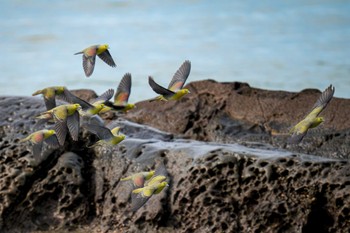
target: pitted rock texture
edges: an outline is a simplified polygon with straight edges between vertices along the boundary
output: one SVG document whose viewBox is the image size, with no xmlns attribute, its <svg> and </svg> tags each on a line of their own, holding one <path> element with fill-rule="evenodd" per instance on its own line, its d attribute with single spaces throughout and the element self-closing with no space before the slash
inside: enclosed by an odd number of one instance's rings
<svg viewBox="0 0 350 233">
<path fill-rule="evenodd" d="M 126 121 L 119 116 L 117 120 L 109 119 L 108 127 L 120 126 L 122 132 L 128 136 L 119 146 L 87 148 L 97 140 L 96 136 L 83 131 L 78 142 L 73 142 L 68 138 L 65 146 L 56 150 L 46 148 L 41 162 L 34 162 L 29 144 L 19 144 L 18 140 L 32 132 L 35 123 L 34 116 L 45 109 L 43 101 L 38 98 L 0 97 L 0 105 L 3 110 L 0 116 L 0 168 L 1 172 L 0 181 L 0 232 L 31 232 L 35 231 L 58 232 L 316 232 L 350 232 L 350 204 L 350 182 L 349 161 L 344 159 L 331 159 L 289 152 L 258 141 L 243 141 L 244 137 L 240 137 L 240 144 L 220 144 L 216 142 L 202 142 L 180 139 L 178 134 L 165 133 L 153 128 Z M 130 211 L 130 193 L 132 188 L 129 182 L 120 182 L 120 178 L 136 172 L 153 169 L 159 161 L 163 161 L 169 174 L 170 186 L 160 194 L 152 197 L 146 205 L 134 213 Z M 248 128 L 248 137 L 253 131 L 256 139 L 271 136 L 256 128 Z M 176 111 L 176 107 L 163 114 Z M 185 97 L 179 104 L 183 104 L 187 101 Z M 206 123 L 209 128 L 212 122 Z"/>
<path fill-rule="evenodd" d="M 296 152 L 320 155 L 325 157 L 340 158 L 349 158 L 350 151 L 348 145 L 350 141 L 350 123 L 349 119 L 350 111 L 350 100 L 338 98 L 333 98 L 326 108 L 321 114 L 326 120 L 322 125 L 315 129 L 310 130 L 300 145 L 293 146 L 287 145 L 288 131 L 308 113 L 322 92 L 311 88 L 298 93 L 279 91 L 271 91 L 254 88 L 245 83 L 234 82 L 230 83 L 220 83 L 213 80 L 204 80 L 190 83 L 186 86 L 191 92 L 178 101 L 171 101 L 162 103 L 145 101 L 137 103 L 137 108 L 124 117 L 140 124 L 146 124 L 164 131 L 196 140 L 230 143 L 237 142 L 265 142 L 281 148 L 286 148 Z"/>
</svg>

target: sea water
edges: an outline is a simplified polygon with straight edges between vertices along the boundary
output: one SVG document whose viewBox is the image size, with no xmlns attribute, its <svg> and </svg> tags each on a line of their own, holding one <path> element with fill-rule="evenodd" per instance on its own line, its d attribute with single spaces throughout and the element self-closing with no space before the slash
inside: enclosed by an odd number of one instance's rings
<svg viewBox="0 0 350 233">
<path fill-rule="evenodd" d="M 240 1 L 236 0 L 218 1 L 180 0 L 168 1 L 154 0 L 150 1 L 128 0 L 130 1 L 74 0 L 49 1 L 43 0 L 0 0 L 0 95 L 30 95 L 36 90 L 55 85 L 66 85 L 69 89 L 90 88 L 100 94 L 109 88 L 116 88 L 125 72 L 132 73 L 132 90 L 130 101 L 135 102 L 157 96 L 148 85 L 148 76 L 153 76 L 155 81 L 166 87 L 177 69 L 187 58 L 193 65 L 187 82 L 206 79 L 213 79 L 226 82 L 235 81 L 247 82 L 254 87 L 276 90 L 299 91 L 306 88 L 315 88 L 323 90 L 331 83 L 336 87 L 335 97 L 350 98 L 350 1 L 328 0 Z M 116 69 L 110 67 L 97 58 L 94 73 L 88 79 L 84 75 L 81 56 L 73 54 L 91 45 L 106 43 L 110 45 L 110 51 L 117 65 Z"/>
</svg>

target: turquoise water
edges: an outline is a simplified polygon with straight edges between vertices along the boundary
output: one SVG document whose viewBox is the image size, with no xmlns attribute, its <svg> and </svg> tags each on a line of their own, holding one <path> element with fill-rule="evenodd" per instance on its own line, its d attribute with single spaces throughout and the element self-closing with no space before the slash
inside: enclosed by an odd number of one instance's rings
<svg viewBox="0 0 350 233">
<path fill-rule="evenodd" d="M 109 88 L 115 88 L 126 71 L 132 73 L 133 85 L 130 101 L 134 102 L 156 96 L 148 85 L 148 75 L 152 75 L 156 81 L 166 87 L 173 74 L 186 58 L 192 61 L 192 70 L 188 81 L 192 81 L 211 78 L 220 81 L 239 81 L 248 82 L 251 86 L 275 90 L 299 91 L 305 88 L 317 88 L 322 90 L 332 83 L 336 88 L 335 96 L 350 98 L 350 1 L 322 1 L 300 0 L 278 1 L 138 1 L 82 1 L 9 0 L 0 2 L 0 46 L 2 53 L 0 60 L 0 95 L 31 95 L 35 90 L 54 85 L 65 85 L 70 89 L 89 88 L 101 93 Z M 117 68 L 111 68 L 98 59 L 93 75 L 89 78 L 84 77 L 80 56 L 72 55 L 91 44 L 108 43 L 113 57 L 117 64 Z"/>
</svg>

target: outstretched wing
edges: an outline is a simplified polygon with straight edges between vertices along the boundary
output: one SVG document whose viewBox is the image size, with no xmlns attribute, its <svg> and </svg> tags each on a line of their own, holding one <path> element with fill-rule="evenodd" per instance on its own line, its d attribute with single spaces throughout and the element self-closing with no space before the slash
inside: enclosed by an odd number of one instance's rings
<svg viewBox="0 0 350 233">
<path fill-rule="evenodd" d="M 112 98 L 114 94 L 114 90 L 112 89 L 108 89 L 107 91 L 102 94 L 94 100 L 93 99 L 92 104 L 103 103 L 104 103 Z"/>
<path fill-rule="evenodd" d="M 89 56 L 83 55 L 83 67 L 86 77 L 92 76 L 90 75 L 93 73 L 95 64 L 96 55 L 92 56 Z"/>
<path fill-rule="evenodd" d="M 92 133 L 97 135 L 101 140 L 107 140 L 113 137 L 114 137 L 110 130 L 107 128 L 103 126 L 95 124 L 85 123 L 82 126 Z"/>
<path fill-rule="evenodd" d="M 99 58 L 105 62 L 107 64 L 112 67 L 116 67 L 116 65 L 111 55 L 108 50 L 106 50 L 100 54 L 98 54 Z"/>
<path fill-rule="evenodd" d="M 41 156 L 42 147 L 43 143 L 41 142 L 39 143 L 37 143 L 33 144 L 33 153 L 34 159 L 39 160 Z"/>
<path fill-rule="evenodd" d="M 72 93 L 66 89 L 65 92 L 65 96 L 67 96 L 67 101 L 68 99 L 71 104 L 79 104 L 82 108 L 85 111 L 94 107 L 94 106 L 89 103 L 86 101 L 76 96 Z"/>
<path fill-rule="evenodd" d="M 131 193 L 131 210 L 134 212 L 138 210 L 140 208 L 149 200 L 152 195 L 146 196 L 141 194 L 142 192 L 140 193 Z"/>
<path fill-rule="evenodd" d="M 76 111 L 71 115 L 67 117 L 67 125 L 72 138 L 74 141 L 78 141 L 79 133 L 80 124 L 79 117 L 79 113 Z"/>
<path fill-rule="evenodd" d="M 118 106 L 123 106 L 127 104 L 128 102 L 129 96 L 131 92 L 131 84 L 132 86 L 131 79 L 131 75 L 130 73 L 126 73 L 123 77 L 119 84 L 118 89 L 117 87 L 117 92 L 114 98 L 114 104 Z"/>
<path fill-rule="evenodd" d="M 44 100 L 46 107 L 47 110 L 50 110 L 56 107 L 56 103 L 55 96 L 51 96 L 47 98 L 44 96 Z"/>
<path fill-rule="evenodd" d="M 173 77 L 170 83 L 169 84 L 168 89 L 174 92 L 175 92 L 181 89 L 184 85 L 190 73 L 191 68 L 191 64 L 190 61 L 186 60 L 180 67 L 176 72 Z"/>
<path fill-rule="evenodd" d="M 46 139 L 45 138 L 45 143 L 47 143 L 50 147 L 54 148 L 58 148 L 59 147 L 59 143 L 56 135 L 55 134 L 51 136 Z"/>
<path fill-rule="evenodd" d="M 163 87 L 156 83 L 150 75 L 149 77 L 149 84 L 153 90 L 154 91 L 158 94 L 165 96 L 171 96 L 175 94 L 174 92 Z"/>
<path fill-rule="evenodd" d="M 64 145 L 65 140 L 67 132 L 67 126 L 66 121 L 56 121 L 55 124 L 54 128 L 56 133 L 59 144 L 62 146 Z"/>
<path fill-rule="evenodd" d="M 307 117 L 317 117 L 324 109 L 333 97 L 335 90 L 335 89 L 331 84 L 328 88 L 323 91 L 321 95 L 316 102 L 311 111 L 308 115 Z"/>
</svg>

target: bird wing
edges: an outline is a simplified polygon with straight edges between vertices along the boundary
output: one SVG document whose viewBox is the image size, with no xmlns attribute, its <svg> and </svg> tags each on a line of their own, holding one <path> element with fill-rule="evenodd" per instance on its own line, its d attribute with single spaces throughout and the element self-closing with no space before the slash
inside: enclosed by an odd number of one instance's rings
<svg viewBox="0 0 350 233">
<path fill-rule="evenodd" d="M 57 95 L 58 98 L 66 102 L 71 103 L 72 103 L 71 97 L 73 94 L 66 88 L 65 87 L 63 93 Z"/>
<path fill-rule="evenodd" d="M 53 148 L 55 148 L 59 147 L 59 143 L 56 135 L 53 135 L 51 136 L 46 139 L 45 138 L 45 143 L 46 143 Z"/>
<path fill-rule="evenodd" d="M 116 94 L 114 98 L 114 104 L 118 106 L 123 106 L 127 104 L 128 102 L 129 96 L 131 92 L 131 75 L 130 73 L 126 73 L 123 77 L 118 86 Z"/>
<path fill-rule="evenodd" d="M 78 141 L 79 131 L 80 126 L 79 123 L 79 113 L 76 111 L 71 115 L 67 117 L 67 125 L 72 138 L 74 141 Z"/>
<path fill-rule="evenodd" d="M 154 174 L 153 177 L 159 176 L 163 176 L 167 177 L 168 174 L 165 166 L 163 162 L 161 162 L 156 169 Z"/>
<path fill-rule="evenodd" d="M 84 123 L 83 126 L 85 128 L 92 133 L 97 135 L 101 140 L 107 140 L 113 138 L 114 136 L 109 129 L 103 126 L 101 126 L 96 124 Z"/>
<path fill-rule="evenodd" d="M 150 190 L 148 187 L 144 187 L 140 193 L 131 193 L 131 210 L 135 212 L 136 211 L 144 205 L 151 197 L 154 191 Z M 146 191 L 147 195 L 143 195 Z M 148 190 L 145 190 L 146 189 Z M 151 195 L 148 195 L 149 194 Z"/>
<path fill-rule="evenodd" d="M 311 123 L 312 122 L 306 119 L 301 120 L 298 124 L 291 128 L 290 133 L 292 134 L 290 138 L 288 139 L 288 143 L 292 144 L 296 144 L 300 142 L 301 142 L 302 138 L 303 139 L 307 132 L 310 127 Z"/>
<path fill-rule="evenodd" d="M 186 81 L 190 73 L 191 68 L 191 64 L 190 61 L 186 60 L 180 67 L 176 72 L 173 77 L 170 83 L 169 84 L 168 89 L 174 92 L 175 92 L 181 89 Z"/>
<path fill-rule="evenodd" d="M 47 110 L 50 110 L 56 107 L 56 105 L 55 96 L 50 97 L 46 98 L 44 95 L 44 100 L 46 107 Z"/>
<path fill-rule="evenodd" d="M 59 144 L 62 146 L 64 145 L 65 140 L 67 132 L 67 126 L 66 121 L 56 121 L 55 124 L 54 129 L 56 133 Z"/>
<path fill-rule="evenodd" d="M 83 58 L 83 67 L 85 74 L 87 77 L 91 76 L 92 72 L 93 74 L 95 63 L 96 55 L 92 56 L 86 56 L 84 53 Z"/>
<path fill-rule="evenodd" d="M 82 99 L 74 95 L 74 94 L 67 90 L 65 90 L 65 95 L 66 95 L 68 100 L 70 100 L 69 102 L 72 104 L 79 104 L 82 108 L 85 111 L 94 107 L 93 105 Z"/>
<path fill-rule="evenodd" d="M 37 143 L 33 144 L 33 155 L 36 160 L 38 160 L 41 156 L 42 147 L 43 143 L 41 142 L 39 143 Z"/>
<path fill-rule="evenodd" d="M 99 54 L 98 53 L 99 58 L 105 62 L 107 64 L 112 67 L 116 67 L 116 65 L 111 55 L 108 50 L 105 50 L 105 51 Z"/>
<path fill-rule="evenodd" d="M 91 104 L 95 104 L 104 103 L 112 98 L 114 94 L 114 90 L 113 89 L 109 89 L 91 102 L 93 103 Z"/>
<path fill-rule="evenodd" d="M 158 94 L 165 96 L 171 96 L 175 94 L 174 92 L 163 87 L 156 83 L 150 75 L 149 77 L 149 84 L 153 90 L 154 91 Z"/>
<path fill-rule="evenodd" d="M 321 95 L 316 102 L 313 107 L 311 111 L 308 115 L 307 117 L 310 115 L 316 117 L 321 113 L 333 97 L 335 90 L 335 89 L 331 84 L 328 88 L 323 91 Z"/>
</svg>

